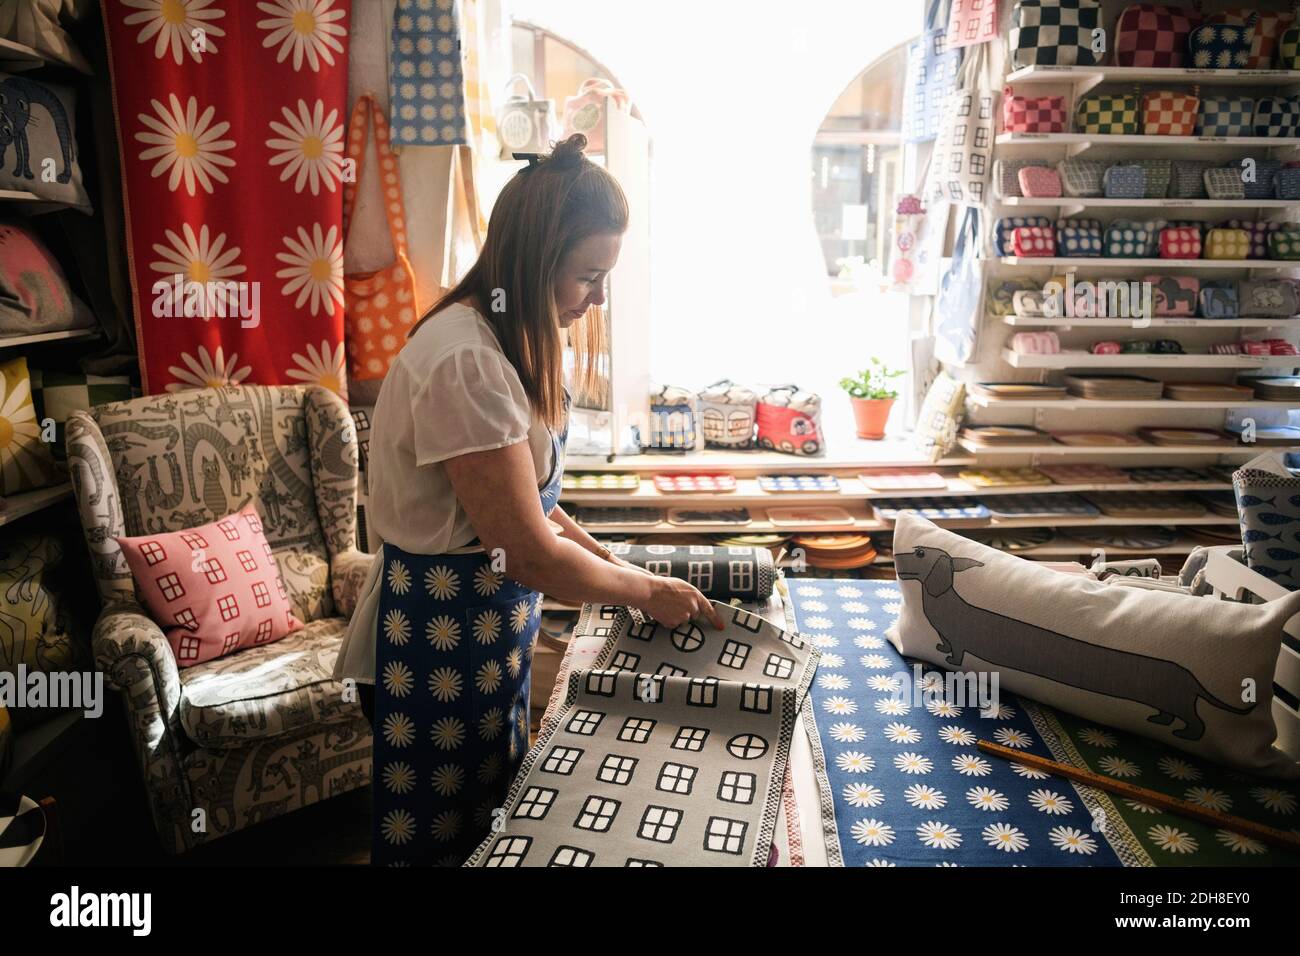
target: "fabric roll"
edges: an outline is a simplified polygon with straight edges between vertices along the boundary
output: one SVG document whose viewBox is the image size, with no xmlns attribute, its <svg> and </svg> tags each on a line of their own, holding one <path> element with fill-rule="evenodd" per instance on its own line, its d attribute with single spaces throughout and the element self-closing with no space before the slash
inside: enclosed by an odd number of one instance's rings
<svg viewBox="0 0 1300 956">
<path fill-rule="evenodd" d="M 766 547 L 693 545 L 637 545 L 618 543 L 609 546 L 612 553 L 630 563 L 659 575 L 682 578 L 696 587 L 705 595 L 718 601 L 728 601 L 738 598 L 744 601 L 764 601 L 771 595 L 776 575 L 775 563 L 771 553 Z"/>
</svg>

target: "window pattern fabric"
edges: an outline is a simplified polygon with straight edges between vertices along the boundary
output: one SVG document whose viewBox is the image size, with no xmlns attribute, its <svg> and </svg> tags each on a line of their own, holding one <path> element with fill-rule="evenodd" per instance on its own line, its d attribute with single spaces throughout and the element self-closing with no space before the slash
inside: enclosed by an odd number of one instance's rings
<svg viewBox="0 0 1300 956">
<path fill-rule="evenodd" d="M 668 545 L 634 545 L 621 542 L 609 545 L 612 553 L 631 563 L 660 575 L 679 577 L 689 582 L 710 598 L 727 602 L 736 598 L 746 601 L 763 601 L 771 595 L 775 579 L 775 565 L 770 550 L 759 546 Z"/>
<path fill-rule="evenodd" d="M 772 851 L 790 742 L 818 660 L 817 651 L 799 637 L 744 609 L 717 605 L 727 625 L 721 632 L 691 623 L 671 629 L 619 608 L 603 645 L 589 666 L 571 670 L 562 707 L 528 756 L 510 792 L 500 822 L 467 863 L 472 866 L 767 866 Z"/>
</svg>

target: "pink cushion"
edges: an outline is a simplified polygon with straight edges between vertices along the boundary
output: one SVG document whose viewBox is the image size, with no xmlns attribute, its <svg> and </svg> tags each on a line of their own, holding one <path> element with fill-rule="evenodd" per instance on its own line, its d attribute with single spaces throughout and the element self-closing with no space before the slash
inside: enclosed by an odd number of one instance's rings
<svg viewBox="0 0 1300 956">
<path fill-rule="evenodd" d="M 134 577 L 137 593 L 170 642 L 179 667 L 190 666 L 230 654 L 241 648 L 278 641 L 304 625 L 293 615 L 288 595 L 255 509 L 251 504 L 239 512 L 207 525 L 176 532 L 116 538 Z"/>
</svg>

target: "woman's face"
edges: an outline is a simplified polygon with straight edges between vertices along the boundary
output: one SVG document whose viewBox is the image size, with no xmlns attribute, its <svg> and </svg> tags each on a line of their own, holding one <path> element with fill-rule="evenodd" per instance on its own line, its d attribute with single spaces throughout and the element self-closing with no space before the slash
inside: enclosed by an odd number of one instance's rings
<svg viewBox="0 0 1300 956">
<path fill-rule="evenodd" d="M 621 233 L 604 233 L 590 236 L 576 245 L 560 264 L 554 291 L 560 326 L 566 329 L 585 315 L 589 307 L 602 305 L 605 300 L 605 283 L 607 275 L 616 266 L 621 246 Z"/>
</svg>

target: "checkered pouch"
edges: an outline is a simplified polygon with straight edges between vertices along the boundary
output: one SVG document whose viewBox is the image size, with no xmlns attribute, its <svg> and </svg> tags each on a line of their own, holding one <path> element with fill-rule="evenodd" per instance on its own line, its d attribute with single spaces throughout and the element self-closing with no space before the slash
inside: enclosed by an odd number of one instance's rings
<svg viewBox="0 0 1300 956">
<path fill-rule="evenodd" d="M 1271 233 L 1268 239 L 1268 243 L 1270 258 L 1277 260 L 1300 260 L 1300 229 L 1280 229 Z"/>
<path fill-rule="evenodd" d="M 1244 186 L 1242 182 L 1240 168 L 1231 169 L 1225 168 L 1209 168 L 1204 171 L 1203 175 L 1206 193 L 1209 199 L 1223 200 L 1244 199 Z"/>
<path fill-rule="evenodd" d="M 1075 132 L 1096 135 L 1118 134 L 1131 135 L 1138 133 L 1139 104 L 1137 94 L 1091 94 L 1080 99 L 1075 110 Z"/>
<path fill-rule="evenodd" d="M 1165 198 L 1168 194 L 1172 178 L 1172 160 L 1164 159 L 1135 159 L 1128 162 L 1144 169 L 1145 178 L 1144 198 Z"/>
<path fill-rule="evenodd" d="M 1204 244 L 1204 258 L 1216 260 L 1248 260 L 1251 246 L 1250 235 L 1247 231 L 1239 229 L 1215 228 L 1208 231 Z"/>
<path fill-rule="evenodd" d="M 1287 70 L 1300 70 L 1300 27 L 1292 26 L 1283 33 L 1279 41 L 1275 62 L 1276 68 Z"/>
<path fill-rule="evenodd" d="M 1258 259 L 1264 259 L 1269 258 L 1269 237 L 1275 231 L 1282 228 L 1285 224 L 1280 222 L 1264 220 L 1231 219 L 1223 224 L 1225 228 L 1245 231 L 1250 236 L 1250 249 L 1249 258 Z"/>
<path fill-rule="evenodd" d="M 1045 167 L 1024 167 L 1019 172 L 1019 184 L 1023 196 L 1033 198 L 1053 198 L 1062 196 L 1062 187 L 1059 175 L 1055 170 Z"/>
<path fill-rule="evenodd" d="M 1198 297 L 1199 309 L 1202 318 L 1225 319 L 1237 318 L 1239 313 L 1237 284 L 1235 280 L 1215 280 L 1203 283 Z"/>
<path fill-rule="evenodd" d="M 1045 160 L 996 160 L 994 167 L 994 178 L 1000 198 L 1017 198 L 1022 196 L 1019 180 L 1019 170 L 1028 167 L 1043 167 L 1048 165 Z"/>
<path fill-rule="evenodd" d="M 1201 98 L 1195 128 L 1195 136 L 1228 137 L 1252 136 L 1255 100 L 1249 97 L 1238 97 L 1217 96 Z"/>
<path fill-rule="evenodd" d="M 1277 138 L 1282 137 L 1294 137 L 1300 134 L 1300 97 L 1282 97 L 1261 97 L 1257 102 L 1252 125 L 1254 136 Z"/>
<path fill-rule="evenodd" d="M 1197 19 L 1196 15 L 1173 7 L 1153 4 L 1134 4 L 1125 8 L 1116 23 L 1115 62 L 1117 66 L 1140 67 L 1183 67 L 1187 39 Z"/>
<path fill-rule="evenodd" d="M 1233 24 L 1206 24 L 1191 30 L 1188 40 L 1189 67 L 1200 69 L 1244 69 L 1250 57 L 1253 34 L 1249 27 Z"/>
<path fill-rule="evenodd" d="M 1274 189 L 1276 198 L 1282 200 L 1295 200 L 1300 201 L 1300 168 L 1293 168 L 1287 167 L 1279 170 L 1274 178 Z"/>
<path fill-rule="evenodd" d="M 1009 40 L 1013 68 L 1037 65 L 1094 65 L 1101 60 L 1092 50 L 1091 40 L 1093 31 L 1101 25 L 1101 12 L 1098 0 L 1022 0 L 1014 5 Z"/>
<path fill-rule="evenodd" d="M 1019 257 L 1051 257 L 1056 255 L 1056 240 L 1054 227 L 1020 227 L 1011 231 L 1011 246 L 1013 255 Z"/>
<path fill-rule="evenodd" d="M 1103 228 L 1099 220 L 1059 220 L 1056 227 L 1057 245 L 1060 255 L 1068 258 L 1099 257 L 1103 254 Z"/>
<path fill-rule="evenodd" d="M 1063 195 L 1074 197 L 1101 197 L 1104 192 L 1104 175 L 1108 164 L 1097 161 L 1072 159 L 1062 162 L 1058 167 L 1062 182 Z"/>
<path fill-rule="evenodd" d="M 1004 217 L 996 221 L 994 228 L 993 241 L 994 254 L 998 257 L 1003 257 L 1011 255 L 1011 234 L 1014 229 L 1025 227 L 1049 227 L 1053 224 L 1047 217 L 1037 216 L 1030 217 Z"/>
<path fill-rule="evenodd" d="M 1201 231 L 1195 227 L 1169 227 L 1159 231 L 1159 258 L 1178 259 L 1195 259 L 1200 257 L 1202 249 Z"/>
<path fill-rule="evenodd" d="M 1200 199 L 1207 198 L 1204 177 L 1204 172 L 1213 166 L 1212 161 L 1196 160 L 1175 160 L 1173 164 L 1170 197 L 1182 199 Z"/>
<path fill-rule="evenodd" d="M 1148 256 L 1148 248 L 1152 238 L 1150 231 L 1142 224 L 1126 220 L 1115 220 L 1108 226 L 1105 236 L 1105 256 L 1109 258 L 1144 258 Z"/>
<path fill-rule="evenodd" d="M 1015 133 L 1060 133 L 1065 131 L 1067 114 L 1064 96 L 1027 97 L 1014 95 L 1010 86 L 1004 88 L 1002 102 L 1003 131 Z"/>
<path fill-rule="evenodd" d="M 1146 172 L 1140 165 L 1115 165 L 1108 168 L 1104 175 L 1104 194 L 1106 198 L 1135 199 L 1143 198 L 1145 194 Z"/>
<path fill-rule="evenodd" d="M 1162 135 L 1191 136 L 1195 128 L 1200 96 L 1163 90 L 1146 93 L 1143 99 L 1143 132 L 1147 135 Z"/>
</svg>

